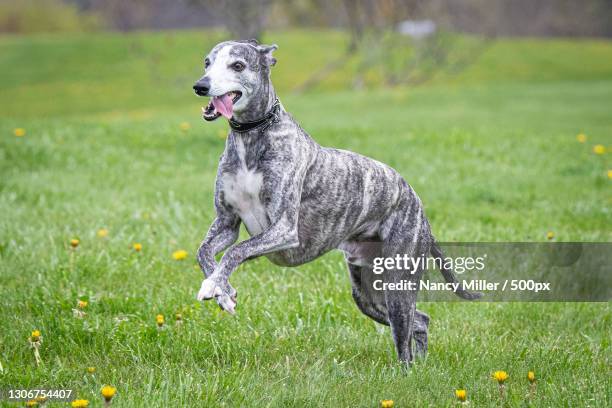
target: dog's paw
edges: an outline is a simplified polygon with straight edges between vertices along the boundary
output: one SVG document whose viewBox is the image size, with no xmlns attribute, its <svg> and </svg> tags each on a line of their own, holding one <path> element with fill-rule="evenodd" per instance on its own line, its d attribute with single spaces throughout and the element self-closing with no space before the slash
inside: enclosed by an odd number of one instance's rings
<svg viewBox="0 0 612 408">
<path fill-rule="evenodd" d="M 222 310 L 226 311 L 234 316 L 235 312 L 236 302 L 229 296 L 224 294 L 216 298 L 218 304 Z"/>
<path fill-rule="evenodd" d="M 200 289 L 197 295 L 197 300 L 201 301 L 211 299 L 214 297 L 221 309 L 233 314 L 235 313 L 237 291 L 228 283 L 222 284 L 213 279 L 209 278 L 203 281 Z"/>
<path fill-rule="evenodd" d="M 211 298 L 221 296 L 223 292 L 220 286 L 214 280 L 210 279 L 205 279 L 202 283 L 201 287 L 197 295 L 197 300 L 201 301 L 211 299 Z"/>
<path fill-rule="evenodd" d="M 237 292 L 228 282 L 227 287 L 227 292 L 230 298 L 236 303 L 237 299 Z"/>
</svg>

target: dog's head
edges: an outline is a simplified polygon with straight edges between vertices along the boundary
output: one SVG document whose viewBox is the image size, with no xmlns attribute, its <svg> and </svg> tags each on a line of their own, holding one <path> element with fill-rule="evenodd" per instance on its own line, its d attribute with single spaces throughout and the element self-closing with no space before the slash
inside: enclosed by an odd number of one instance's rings
<svg viewBox="0 0 612 408">
<path fill-rule="evenodd" d="M 255 39 L 247 41 L 227 41 L 216 45 L 204 59 L 205 75 L 196 82 L 193 88 L 197 96 L 208 96 L 212 98 L 207 106 L 203 108 L 203 118 L 208 121 L 214 120 L 222 115 L 229 119 L 235 113 L 240 113 L 256 102 L 258 98 L 266 98 L 269 87 L 269 80 L 270 69 L 276 62 L 271 53 L 279 47 L 275 45 L 260 45 Z"/>
</svg>

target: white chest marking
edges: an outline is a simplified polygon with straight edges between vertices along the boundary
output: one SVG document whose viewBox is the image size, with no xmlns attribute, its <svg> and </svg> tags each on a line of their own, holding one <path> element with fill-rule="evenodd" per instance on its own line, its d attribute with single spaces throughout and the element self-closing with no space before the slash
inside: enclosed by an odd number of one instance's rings
<svg viewBox="0 0 612 408">
<path fill-rule="evenodd" d="M 223 174 L 222 182 L 225 199 L 237 212 L 248 231 L 251 236 L 256 235 L 262 232 L 269 224 L 265 209 L 260 199 L 260 193 L 263 183 L 263 177 L 261 173 L 248 169 L 244 158 L 245 152 L 244 145 L 239 137 L 236 140 L 236 146 L 241 165 L 235 174 L 227 173 Z"/>
</svg>

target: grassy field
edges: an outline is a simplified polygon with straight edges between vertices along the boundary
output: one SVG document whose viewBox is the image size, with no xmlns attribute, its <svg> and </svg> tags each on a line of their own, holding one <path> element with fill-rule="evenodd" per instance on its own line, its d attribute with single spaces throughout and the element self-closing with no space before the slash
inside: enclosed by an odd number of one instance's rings
<svg viewBox="0 0 612 408">
<path fill-rule="evenodd" d="M 202 55 L 222 34 L 184 31 L 180 33 L 94 34 L 79 36 L 0 37 L 0 339 L 0 387 L 71 387 L 95 406 L 103 406 L 99 391 L 105 383 L 118 387 L 115 406 L 377 406 L 382 399 L 393 399 L 396 407 L 454 406 L 454 389 L 465 388 L 473 406 L 608 406 L 610 402 L 610 304 L 524 303 L 428 303 L 419 306 L 431 316 L 429 355 L 406 373 L 397 363 L 389 330 L 362 316 L 353 303 L 342 256 L 335 252 L 301 268 L 281 269 L 262 258 L 240 266 L 231 279 L 240 294 L 236 317 L 220 313 L 216 305 L 193 300 L 202 280 L 193 255 L 213 216 L 213 180 L 227 127 L 226 123 L 205 124 L 200 118 L 200 101 L 191 94 L 191 84 L 200 76 Z M 392 90 L 377 86 L 375 71 L 368 91 L 347 91 L 351 76 L 336 71 L 313 91 L 299 96 L 290 92 L 315 67 L 339 56 L 347 39 L 339 32 L 272 32 L 268 38 L 280 45 L 273 77 L 284 104 L 319 143 L 353 150 L 388 163 L 404 175 L 420 195 L 439 241 L 544 241 L 549 230 L 560 241 L 612 241 L 611 154 L 594 154 L 595 144 L 612 151 L 612 43 L 592 40 L 498 40 L 471 66 L 456 75 L 442 75 L 425 87 Z M 42 331 L 41 365 L 37 367 L 27 339 L 33 329 Z M 490 373 L 504 369 L 510 374 L 504 402 Z M 535 370 L 538 389 L 529 400 L 526 373 Z M 84 320 L 72 316 L 78 299 L 89 301 Z M 157 332 L 154 316 L 165 314 L 167 329 Z M 171 253 L 184 248 L 190 255 L 184 260 L 174 260 Z M 182 327 L 174 323 L 175 312 L 183 315 Z M 81 241 L 77 249 L 70 248 L 71 238 Z M 24 128 L 25 136 L 14 136 L 15 128 Z M 106 238 L 96 235 L 101 228 L 109 230 Z M 579 133 L 587 135 L 583 144 L 576 139 Z"/>
</svg>

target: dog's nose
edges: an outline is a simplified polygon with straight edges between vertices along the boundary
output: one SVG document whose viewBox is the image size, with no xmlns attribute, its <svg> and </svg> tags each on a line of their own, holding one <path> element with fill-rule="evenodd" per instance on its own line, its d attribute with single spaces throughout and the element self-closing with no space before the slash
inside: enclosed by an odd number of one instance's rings
<svg viewBox="0 0 612 408">
<path fill-rule="evenodd" d="M 196 94 L 200 96 L 206 96 L 208 93 L 210 89 L 210 80 L 208 77 L 204 77 L 198 81 L 194 84 L 193 88 Z"/>
</svg>

